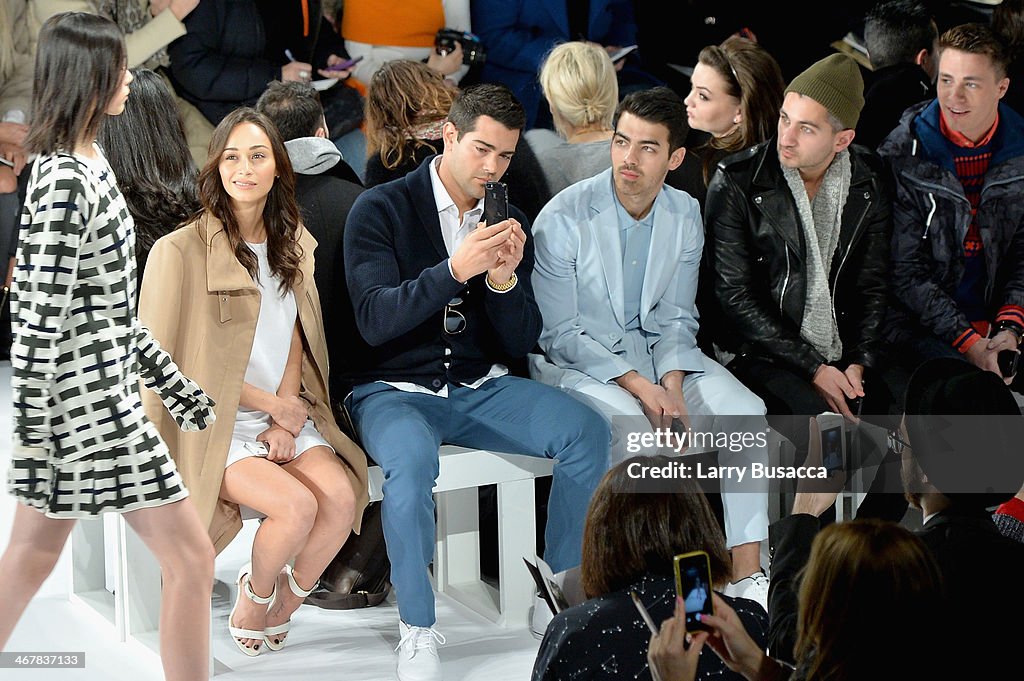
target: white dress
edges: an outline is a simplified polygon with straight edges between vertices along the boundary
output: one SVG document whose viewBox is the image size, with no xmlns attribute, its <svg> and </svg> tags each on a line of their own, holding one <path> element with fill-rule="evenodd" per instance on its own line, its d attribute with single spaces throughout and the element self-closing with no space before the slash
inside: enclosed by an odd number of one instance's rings
<svg viewBox="0 0 1024 681">
<path fill-rule="evenodd" d="M 246 244 L 257 255 L 259 276 L 257 285 L 261 293 L 260 310 L 253 344 L 244 381 L 259 389 L 276 394 L 279 388 L 286 368 L 293 330 L 298 315 L 294 293 L 289 290 L 283 296 L 279 289 L 280 279 L 271 272 L 267 254 L 267 243 Z M 269 414 L 239 406 L 225 467 L 245 458 L 258 455 L 250 448 L 256 445 L 256 437 L 273 425 Z M 330 446 L 316 430 L 311 419 L 307 419 L 296 441 L 296 458 L 304 451 L 317 446 Z"/>
</svg>

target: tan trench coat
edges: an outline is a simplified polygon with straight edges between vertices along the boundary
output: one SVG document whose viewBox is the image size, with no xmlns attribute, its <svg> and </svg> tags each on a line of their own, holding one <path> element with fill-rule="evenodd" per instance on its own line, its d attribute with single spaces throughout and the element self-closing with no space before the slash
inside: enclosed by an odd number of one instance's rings
<svg viewBox="0 0 1024 681">
<path fill-rule="evenodd" d="M 234 256 L 220 220 L 206 215 L 157 241 L 149 256 L 140 297 L 139 317 L 171 355 L 183 373 L 193 379 L 216 401 L 214 425 L 198 433 L 181 432 L 155 393 L 142 389 L 144 408 L 166 442 L 218 553 L 227 545 L 242 527 L 238 505 L 219 499 L 219 492 L 260 308 L 260 293 L 249 274 Z M 340 431 L 332 414 L 328 392 L 328 358 L 318 294 L 313 277 L 313 253 L 317 241 L 303 228 L 298 240 L 304 255 L 301 264 L 302 278 L 294 290 L 304 342 L 301 397 L 308 402 L 310 415 L 317 429 L 347 464 L 347 470 L 356 498 L 355 532 L 359 531 L 363 509 L 368 501 L 367 463 L 363 451 Z"/>
</svg>

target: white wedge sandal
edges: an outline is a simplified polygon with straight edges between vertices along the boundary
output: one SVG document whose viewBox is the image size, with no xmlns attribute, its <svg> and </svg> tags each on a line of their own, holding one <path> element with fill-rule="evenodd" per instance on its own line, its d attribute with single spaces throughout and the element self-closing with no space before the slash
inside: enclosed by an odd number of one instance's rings
<svg viewBox="0 0 1024 681">
<path fill-rule="evenodd" d="M 290 628 L 290 619 L 279 625 L 268 627 L 263 632 L 265 642 L 267 647 L 273 651 L 277 651 L 281 649 L 285 646 L 287 639 L 275 643 L 272 639 L 278 637 L 283 634 L 287 634 Z M 307 590 L 301 588 L 294 579 L 291 566 L 285 564 L 285 570 L 290 590 L 297 597 L 304 599 L 317 588 L 319 584 L 319 579 Z"/>
<path fill-rule="evenodd" d="M 258 596 L 252 589 L 250 584 L 251 562 L 240 568 L 236 582 L 239 592 L 228 619 L 228 626 L 229 632 L 235 644 L 243 654 L 252 657 L 259 655 L 262 651 L 257 642 L 253 648 L 246 647 L 240 639 L 252 639 L 258 641 L 264 638 L 267 630 L 257 630 L 235 627 L 232 623 L 239 601 L 243 595 L 253 602 L 259 605 L 270 605 L 276 597 L 277 588 L 276 581 L 272 593 L 266 597 Z"/>
</svg>

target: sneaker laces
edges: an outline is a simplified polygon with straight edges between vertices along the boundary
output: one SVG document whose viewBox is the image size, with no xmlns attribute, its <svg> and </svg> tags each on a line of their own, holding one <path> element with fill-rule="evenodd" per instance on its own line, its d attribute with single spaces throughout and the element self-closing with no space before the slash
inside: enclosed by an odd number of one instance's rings
<svg viewBox="0 0 1024 681">
<path fill-rule="evenodd" d="M 408 641 L 412 640 L 412 646 L 414 650 L 435 648 L 435 643 L 443 645 L 446 643 L 446 638 L 439 632 L 432 628 L 425 627 L 409 626 L 408 630 L 399 642 L 395 649 L 396 652 L 405 645 Z"/>
</svg>

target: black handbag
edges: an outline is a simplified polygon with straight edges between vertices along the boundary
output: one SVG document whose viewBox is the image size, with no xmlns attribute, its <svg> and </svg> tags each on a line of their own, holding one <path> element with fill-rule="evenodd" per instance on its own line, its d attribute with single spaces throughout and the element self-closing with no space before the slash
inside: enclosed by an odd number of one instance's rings
<svg viewBox="0 0 1024 681">
<path fill-rule="evenodd" d="M 352 534 L 325 570 L 320 579 L 319 587 L 305 599 L 305 603 L 328 609 L 344 610 L 375 606 L 384 601 L 391 589 L 390 576 L 390 565 L 385 546 L 381 516 L 381 502 L 370 502 L 364 511 L 361 534 Z"/>
<path fill-rule="evenodd" d="M 364 510 L 360 535 L 352 534 L 321 575 L 318 588 L 305 599 L 305 603 L 326 609 L 344 610 L 376 606 L 384 601 L 391 589 L 390 568 L 383 531 L 381 502 L 370 502 Z M 355 442 L 359 443 L 352 421 L 345 406 L 336 402 L 334 411 L 340 428 Z"/>
</svg>

